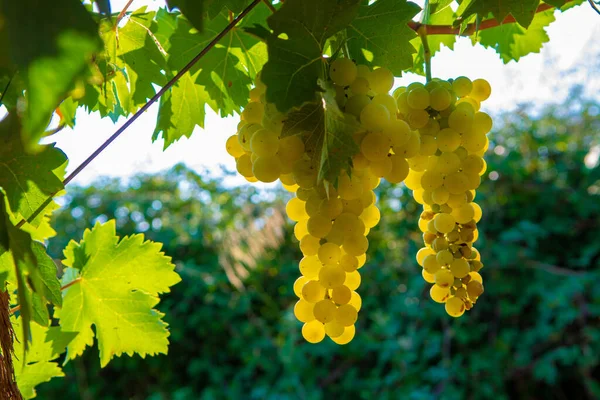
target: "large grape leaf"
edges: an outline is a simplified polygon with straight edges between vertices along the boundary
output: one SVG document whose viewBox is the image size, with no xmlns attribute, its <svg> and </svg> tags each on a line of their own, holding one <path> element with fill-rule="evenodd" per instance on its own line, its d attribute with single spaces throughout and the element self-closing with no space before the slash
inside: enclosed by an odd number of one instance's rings
<svg viewBox="0 0 600 400">
<path fill-rule="evenodd" d="M 26 360 L 19 355 L 24 353 L 23 344 L 17 340 L 13 343 L 16 356 L 14 359 L 16 381 L 20 391 L 24 398 L 29 399 L 36 397 L 35 387 L 40 384 L 49 381 L 55 377 L 63 377 L 64 373 L 55 360 L 65 351 L 67 345 L 76 335 L 76 333 L 61 331 L 59 327 L 53 327 L 49 328 L 33 324 L 31 331 L 31 345 L 27 352 Z M 22 323 L 22 318 L 11 317 L 11 322 L 15 330 L 19 328 Z"/>
<path fill-rule="evenodd" d="M 179 9 L 183 15 L 185 15 L 195 28 L 201 31 L 203 30 L 204 4 L 207 0 L 166 0 L 167 5 L 170 11 L 175 8 Z"/>
<path fill-rule="evenodd" d="M 441 7 L 440 5 L 445 3 L 435 3 L 438 7 L 434 8 L 438 12 L 431 13 L 427 23 L 435 25 L 452 25 L 455 18 L 453 10 L 449 6 Z M 427 40 L 430 50 L 432 56 L 441 49 L 442 44 L 451 49 L 453 49 L 456 39 L 456 35 L 439 35 L 428 35 Z M 417 50 L 414 56 L 413 68 L 409 71 L 425 75 L 424 64 L 425 62 L 423 44 L 419 36 L 410 41 Z"/>
<path fill-rule="evenodd" d="M 324 65 L 322 55 L 326 40 L 337 32 L 346 27 L 354 17 L 358 9 L 358 0 L 287 0 L 278 11 L 268 18 L 268 24 L 274 33 L 266 35 L 268 50 L 268 61 L 264 66 L 261 78 L 267 87 L 266 97 L 268 102 L 275 104 L 280 111 L 284 112 L 305 102 L 315 100 L 316 93 L 319 89 L 317 82 L 319 78 L 323 78 Z"/>
<path fill-rule="evenodd" d="M 123 237 L 120 241 L 115 232 L 115 220 L 103 224 L 97 223 L 92 230 L 86 230 L 80 243 L 71 241 L 64 251 L 64 265 L 68 267 L 63 280 L 64 285 L 78 278 L 77 283 L 63 291 L 63 308 L 56 312 L 63 330 L 80 333 L 68 346 L 67 359 L 72 359 L 81 354 L 87 345 L 92 345 L 94 336 L 93 325 L 98 339 L 101 366 L 105 366 L 115 355 L 139 353 L 142 357 L 159 353 L 167 353 L 168 337 L 167 325 L 162 319 L 163 314 L 153 308 L 159 303 L 159 294 L 169 292 L 169 288 L 181 280 L 169 258 L 161 252 L 161 244 L 144 240 L 143 234 Z"/>
<path fill-rule="evenodd" d="M 29 219 L 38 208 L 45 203 L 49 195 L 56 193 L 64 188 L 63 184 L 53 171 L 67 161 L 64 153 L 52 145 L 40 146 L 38 154 L 32 155 L 27 153 L 19 136 L 20 122 L 14 113 L 10 113 L 0 124 L 0 185 L 5 191 L 11 210 L 15 213 Z M 44 218 L 44 213 L 40 212 L 30 222 L 36 228 Z"/>
<path fill-rule="evenodd" d="M 413 65 L 413 54 L 416 48 L 409 42 L 417 35 L 406 23 L 420 11 L 420 7 L 410 1 L 402 0 L 380 0 L 370 5 L 365 3 L 361 5 L 357 16 L 350 24 L 347 29 L 348 45 L 351 55 L 357 62 L 377 66 L 384 66 L 390 69 L 396 76 L 400 76 L 402 72 Z"/>
<path fill-rule="evenodd" d="M 208 18 L 212 19 L 219 15 L 222 12 L 223 8 L 226 8 L 233 13 L 236 14 L 241 12 L 249 1 L 250 0 L 208 0 L 207 9 Z"/>
<path fill-rule="evenodd" d="M 300 134 L 306 135 L 305 140 L 307 148 L 316 149 L 312 156 L 314 165 L 318 166 L 318 181 L 325 180 L 335 184 L 340 173 L 344 169 L 349 170 L 351 159 L 359 150 L 353 138 L 353 133 L 360 129 L 360 125 L 356 119 L 348 114 L 343 113 L 339 108 L 335 99 L 335 90 L 321 81 L 320 101 L 307 103 L 298 109 L 290 112 L 284 122 L 282 133 L 283 137 Z"/>
<path fill-rule="evenodd" d="M 461 17 L 466 19 L 475 13 L 482 18 L 484 18 L 491 13 L 496 20 L 500 22 L 504 20 L 508 15 L 512 15 L 519 24 L 526 28 L 532 22 L 538 6 L 541 0 L 471 0 L 469 4 L 465 7 Z"/>
<path fill-rule="evenodd" d="M 548 10 L 541 13 L 537 13 L 529 27 L 526 29 L 517 23 L 507 24 L 484 30 L 473 36 L 473 40 L 478 40 L 480 44 L 486 47 L 493 48 L 500 56 L 505 64 L 512 60 L 518 61 L 522 57 L 531 53 L 538 53 L 542 47 L 544 43 L 548 42 L 549 38 L 545 30 L 546 27 L 555 20 L 554 14 L 554 10 Z"/>
<path fill-rule="evenodd" d="M 2 49 L 2 53 L 8 51 L 14 64 L 18 67 L 26 83 L 27 92 L 22 134 L 27 148 L 33 148 L 43 133 L 54 111 L 62 99 L 73 86 L 76 80 L 85 74 L 90 60 L 94 52 L 100 49 L 97 25 L 79 0 L 57 0 L 53 1 L 21 0 L 0 2 L 0 13 L 4 14 L 4 20 L 10 43 L 9 49 Z"/>
</svg>

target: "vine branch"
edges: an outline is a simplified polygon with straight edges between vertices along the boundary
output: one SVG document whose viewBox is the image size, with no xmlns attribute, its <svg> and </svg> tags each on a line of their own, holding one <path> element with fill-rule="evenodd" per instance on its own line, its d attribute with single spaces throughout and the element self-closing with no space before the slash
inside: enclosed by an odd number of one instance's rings
<svg viewBox="0 0 600 400">
<path fill-rule="evenodd" d="M 119 23 L 124 17 L 128 9 L 131 5 L 133 1 L 134 0 L 129 0 L 126 4 L 122 10 L 118 15 L 116 20 L 115 27 L 115 29 L 117 29 L 116 26 L 117 27 Z"/>
<path fill-rule="evenodd" d="M 600 8 L 599 10 L 598 5 L 595 1 L 591 0 L 588 0 L 589 3 L 592 8 L 599 14 L 600 14 Z"/>
<path fill-rule="evenodd" d="M 99 155 L 134 122 L 146 111 L 182 77 L 186 73 L 211 49 L 253 9 L 262 0 L 255 0 L 249 5 L 190 61 L 149 100 L 112 135 L 89 156 L 72 172 L 62 181 L 63 185 L 67 185 L 70 182 L 82 171 Z M 51 203 L 53 199 L 62 189 L 53 192 L 27 219 L 23 219 L 15 226 L 18 228 L 22 227 L 26 222 L 31 222 Z"/>
<path fill-rule="evenodd" d="M 422 27 L 425 27 L 428 35 L 448 35 L 469 36 L 478 31 L 493 28 L 502 25 L 516 22 L 515 18 L 511 15 L 509 15 L 501 21 L 494 19 L 487 19 L 478 24 L 474 23 L 469 24 L 461 33 L 460 27 L 455 27 L 451 25 L 433 25 L 425 24 L 415 21 L 409 21 L 408 26 L 416 32 Z M 538 13 L 554 8 L 554 6 L 545 3 L 541 3 L 535 12 Z M 573 0 L 565 1 L 566 4 Z"/>
<path fill-rule="evenodd" d="M 269 0 L 262 0 L 272 13 L 275 13 L 276 11 L 275 7 L 272 4 Z"/>
<path fill-rule="evenodd" d="M 80 282 L 81 281 L 81 277 L 79 277 L 75 279 L 67 284 L 66 284 L 60 288 L 61 291 L 65 290 L 70 287 Z M 21 306 L 19 305 L 16 306 L 10 309 L 10 315 L 12 315 L 16 312 L 20 310 Z"/>
<path fill-rule="evenodd" d="M 431 53 L 427 38 L 427 25 L 423 25 L 419 27 L 417 32 L 422 42 L 423 48 L 424 58 L 425 64 L 426 82 L 430 82 L 432 78 L 431 65 Z"/>
</svg>

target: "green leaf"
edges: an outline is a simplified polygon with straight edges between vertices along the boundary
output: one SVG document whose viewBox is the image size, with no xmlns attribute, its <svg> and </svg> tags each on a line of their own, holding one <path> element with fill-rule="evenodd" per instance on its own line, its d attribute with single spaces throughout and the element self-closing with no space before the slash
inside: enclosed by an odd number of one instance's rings
<svg viewBox="0 0 600 400">
<path fill-rule="evenodd" d="M 554 10 L 548 10 L 541 13 L 537 13 L 530 26 L 526 29 L 516 23 L 502 25 L 494 28 L 484 30 L 472 37 L 472 40 L 477 40 L 485 47 L 494 49 L 500 56 L 505 64 L 512 60 L 518 61 L 522 57 L 531 53 L 539 53 L 544 43 L 548 42 L 549 38 L 545 30 L 546 27 L 555 20 L 554 14 Z"/>
<path fill-rule="evenodd" d="M 359 63 L 376 66 L 384 66 L 390 69 L 395 76 L 400 76 L 403 70 L 410 68 L 413 64 L 413 54 L 416 50 L 409 41 L 416 37 L 416 33 L 406 25 L 412 18 L 420 11 L 420 7 L 413 3 L 405 0 L 380 0 L 370 5 L 362 4 L 359 10 L 358 15 L 351 23 L 347 29 L 348 45 L 351 56 Z"/>
<path fill-rule="evenodd" d="M 60 120 L 59 124 L 62 125 L 73 128 L 75 125 L 76 116 L 76 112 L 78 105 L 77 101 L 74 100 L 70 97 L 69 97 L 63 101 L 58 108 L 60 112 Z"/>
<path fill-rule="evenodd" d="M 324 89 L 321 93 L 321 100 L 311 103 L 304 104 L 301 108 L 290 112 L 284 123 L 282 133 L 283 137 L 299 134 L 307 135 L 305 141 L 307 148 L 316 149 L 313 155 L 313 165 L 319 166 L 318 179 L 336 183 L 338 177 L 343 169 L 349 170 L 351 159 L 359 150 L 353 138 L 353 133 L 360 129 L 360 125 L 356 119 L 340 110 L 335 99 L 335 89 L 321 82 Z"/>
<path fill-rule="evenodd" d="M 167 5 L 170 11 L 175 8 L 179 9 L 184 16 L 189 20 L 194 27 L 202 32 L 203 28 L 204 4 L 205 0 L 166 0 Z"/>
<path fill-rule="evenodd" d="M 50 195 L 58 192 L 64 188 L 62 183 L 52 170 L 67 162 L 65 153 L 51 145 L 40 146 L 39 154 L 33 155 L 27 154 L 18 133 L 20 129 L 19 122 L 13 112 L 0 122 L 0 160 L 4 160 L 0 165 L 0 185 L 5 191 L 11 210 L 16 214 L 29 218 L 47 199 Z M 34 227 L 40 226 L 44 213 L 38 213 L 31 222 Z"/>
<path fill-rule="evenodd" d="M 115 220 L 103 224 L 97 223 L 92 230 L 86 230 L 80 243 L 71 241 L 64 251 L 65 258 L 64 262 L 69 272 L 63 279 L 64 284 L 76 277 L 80 280 L 64 291 L 63 308 L 56 312 L 63 330 L 79 332 L 77 337 L 68 345 L 67 358 L 72 359 L 83 352 L 86 346 L 93 344 L 94 332 L 91 328 L 94 324 L 99 345 L 101 366 L 105 366 L 114 355 L 139 353 L 142 357 L 159 353 L 167 353 L 168 341 L 167 324 L 161 320 L 163 314 L 152 308 L 160 302 L 158 295 L 169 291 L 169 287 L 181 280 L 169 258 L 160 251 L 162 244 L 144 240 L 142 233 L 120 239 L 115 233 Z"/>
<path fill-rule="evenodd" d="M 101 47 L 96 24 L 79 0 L 58 0 L 50 2 L 42 2 L 35 0 L 22 0 L 0 2 L 0 10 L 5 16 L 6 27 L 10 40 L 10 50 L 11 58 L 20 71 L 26 83 L 27 105 L 24 113 L 22 134 L 27 148 L 34 148 L 38 140 L 42 136 L 55 108 L 80 77 L 85 74 L 90 58 Z"/>
<path fill-rule="evenodd" d="M 470 4 L 466 7 L 461 15 L 462 18 L 467 18 L 475 13 L 482 18 L 485 18 L 490 12 L 497 21 L 502 22 L 508 15 L 512 15 L 518 23 L 524 27 L 528 27 L 533 19 L 540 1 L 541 0 L 472 0 Z"/>
<path fill-rule="evenodd" d="M 184 136 L 189 138 L 196 126 L 204 127 L 205 109 L 205 104 L 211 101 L 208 94 L 203 87 L 195 83 L 199 72 L 193 75 L 188 72 L 166 93 L 161 98 L 156 127 L 152 139 L 156 141 L 161 133 L 164 140 L 164 149 Z"/>
<path fill-rule="evenodd" d="M 453 49 L 456 39 L 456 35 L 428 35 L 427 40 L 432 56 L 440 50 L 441 50 L 442 44 L 451 49 Z M 417 37 L 411 41 L 413 45 L 417 50 L 414 56 L 414 63 L 413 67 L 410 71 L 418 74 L 425 75 L 425 71 L 424 66 L 425 62 L 424 55 L 424 51 L 421 39 Z M 452 25 L 455 18 L 454 13 L 450 7 L 438 8 L 437 13 L 431 15 L 429 19 L 429 24 L 440 25 Z"/>
<path fill-rule="evenodd" d="M 267 87 L 266 96 L 268 102 L 275 104 L 280 111 L 285 112 L 291 108 L 315 100 L 316 93 L 319 89 L 317 82 L 323 76 L 324 64 L 322 56 L 326 40 L 349 24 L 356 14 L 358 0 L 290 0 L 285 2 L 277 12 L 268 18 L 268 25 L 274 32 L 267 37 L 268 55 L 268 61 L 264 66 L 261 78 Z"/>
<path fill-rule="evenodd" d="M 224 7 L 235 14 L 242 12 L 249 0 L 209 0 L 207 6 L 208 18 L 212 19 L 219 15 Z"/>
<path fill-rule="evenodd" d="M 31 345 L 27 352 L 27 358 L 25 362 L 22 357 L 14 357 L 14 364 L 17 384 L 24 398 L 28 399 L 36 397 L 35 387 L 42 383 L 50 381 L 53 377 L 63 377 L 64 373 L 57 363 L 53 362 L 60 354 L 64 352 L 67 345 L 76 335 L 76 333 L 70 332 L 63 332 L 57 327 L 48 328 L 37 325 L 32 325 L 31 334 Z M 23 344 L 15 339 L 14 345 L 15 355 L 23 354 Z M 11 317 L 11 322 L 15 331 L 22 323 L 22 318 Z"/>
</svg>

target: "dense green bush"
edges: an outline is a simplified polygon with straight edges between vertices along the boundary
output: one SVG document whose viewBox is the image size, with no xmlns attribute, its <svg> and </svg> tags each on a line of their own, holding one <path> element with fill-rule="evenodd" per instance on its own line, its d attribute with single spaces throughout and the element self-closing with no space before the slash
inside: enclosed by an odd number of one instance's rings
<svg viewBox="0 0 600 400">
<path fill-rule="evenodd" d="M 170 355 L 146 359 L 121 357 L 100 371 L 97 350 L 92 349 L 66 367 L 67 377 L 39 386 L 39 398 L 126 399 L 492 399 L 600 399 L 600 238 L 599 105 L 574 96 L 565 104 L 538 110 L 526 109 L 499 117 L 488 156 L 488 175 L 477 194 L 484 211 L 478 247 L 482 254 L 485 292 L 475 308 L 457 321 L 447 316 L 441 306 L 431 301 L 414 257 L 421 240 L 416 223 L 420 211 L 405 187 L 382 184 L 378 192 L 383 218 L 370 237 L 369 261 L 362 271 L 363 283 L 358 292 L 364 297 L 355 340 L 342 348 L 328 341 L 315 346 L 303 342 L 292 310 L 295 299 L 292 289 L 300 256 L 290 225 L 280 215 L 288 194 L 280 190 L 259 191 L 251 187 L 228 188 L 205 172 L 199 175 L 180 165 L 163 174 L 136 176 L 126 185 L 114 180 L 102 180 L 86 188 L 72 188 L 54 222 L 59 235 L 49 243 L 51 252 L 57 259 L 68 238 L 78 239 L 96 219 L 116 218 L 119 235 L 143 231 L 152 240 L 163 242 L 166 253 L 173 258 L 183 279 L 160 305 L 171 327 Z"/>
</svg>

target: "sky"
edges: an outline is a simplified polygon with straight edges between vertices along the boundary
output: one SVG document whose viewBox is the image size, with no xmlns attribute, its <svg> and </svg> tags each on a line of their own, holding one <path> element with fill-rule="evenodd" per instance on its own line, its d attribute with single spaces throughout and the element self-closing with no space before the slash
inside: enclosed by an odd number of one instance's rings
<svg viewBox="0 0 600 400">
<path fill-rule="evenodd" d="M 556 12 L 556 21 L 547 28 L 550 41 L 544 46 L 539 54 L 531 54 L 516 62 L 503 63 L 495 52 L 478 45 L 473 46 L 468 38 L 458 38 L 453 51 L 445 48 L 434 56 L 432 63 L 433 75 L 442 78 L 449 78 L 463 75 L 472 78 L 485 78 L 492 86 L 492 96 L 483 105 L 483 110 L 491 114 L 514 110 L 519 103 L 532 102 L 539 106 L 564 99 L 574 84 L 583 84 L 588 95 L 600 94 L 600 42 L 594 39 L 600 37 L 600 16 L 585 4 L 563 13 Z M 199 171 L 206 170 L 218 173 L 220 164 L 234 171 L 235 163 L 225 150 L 225 140 L 235 132 L 239 117 L 221 118 L 208 109 L 204 129 L 197 127 L 190 139 L 183 138 L 164 151 L 162 139 L 152 143 L 151 139 L 155 124 L 158 107 L 156 103 L 73 180 L 74 184 L 85 185 L 102 176 L 127 178 L 139 172 L 152 173 L 160 171 L 182 162 Z M 75 129 L 65 129 L 51 138 L 69 157 L 68 173 L 74 169 L 126 121 L 122 117 L 115 125 L 109 118 L 101 119 L 97 113 L 87 114 L 83 109 L 79 109 Z M 397 79 L 396 86 L 405 85 L 414 81 L 424 81 L 423 77 L 409 74 Z M 130 10 L 146 5 L 156 8 L 161 5 L 162 1 L 134 0 Z M 112 0 L 113 8 L 118 10 L 126 0 Z M 240 184 L 246 181 L 241 178 L 230 178 L 229 184 Z"/>
</svg>

